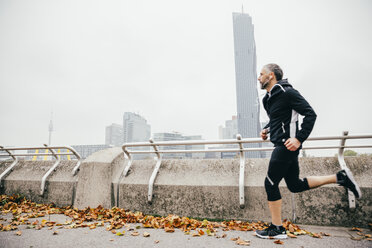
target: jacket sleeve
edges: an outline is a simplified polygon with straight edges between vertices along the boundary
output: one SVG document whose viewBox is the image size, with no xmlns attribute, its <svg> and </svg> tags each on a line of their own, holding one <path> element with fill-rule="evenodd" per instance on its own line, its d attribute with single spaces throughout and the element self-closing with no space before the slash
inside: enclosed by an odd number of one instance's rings
<svg viewBox="0 0 372 248">
<path fill-rule="evenodd" d="M 267 129 L 267 132 L 270 133 L 270 120 L 263 128 L 263 129 Z"/>
<path fill-rule="evenodd" d="M 304 116 L 303 122 L 301 126 L 301 130 L 296 134 L 296 138 L 302 143 L 308 138 L 314 126 L 317 116 L 315 112 L 308 102 L 305 99 L 298 91 L 294 89 L 291 89 L 286 92 L 289 98 L 289 100 L 290 106 L 297 112 L 303 116 Z"/>
<path fill-rule="evenodd" d="M 267 108 L 267 101 L 268 97 L 266 94 L 262 101 L 263 103 L 264 108 L 269 118 L 269 114 Z M 271 122 L 270 118 L 269 121 L 263 128 L 263 129 L 267 129 L 267 132 L 270 133 L 270 120 Z"/>
</svg>

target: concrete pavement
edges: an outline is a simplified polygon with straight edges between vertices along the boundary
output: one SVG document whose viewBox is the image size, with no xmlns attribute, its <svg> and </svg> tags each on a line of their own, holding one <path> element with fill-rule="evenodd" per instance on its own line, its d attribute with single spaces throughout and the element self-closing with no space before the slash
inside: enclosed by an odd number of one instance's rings
<svg viewBox="0 0 372 248">
<path fill-rule="evenodd" d="M 252 231 L 247 232 L 235 231 L 223 231 L 220 228 L 215 235 L 220 236 L 227 235 L 223 238 L 216 238 L 216 236 L 210 236 L 204 235 L 200 237 L 194 237 L 191 235 L 186 235 L 180 230 L 176 229 L 174 233 L 167 233 L 162 229 L 151 229 L 143 228 L 141 224 L 132 224 L 117 231 L 120 232 L 125 231 L 124 236 L 118 236 L 106 230 L 106 227 L 98 227 L 91 230 L 87 228 L 66 229 L 62 226 L 55 226 L 48 230 L 47 226 L 40 230 L 28 229 L 26 225 L 20 225 L 18 230 L 0 232 L 0 247 L 25 247 L 29 248 L 44 247 L 51 247 L 55 248 L 62 247 L 153 247 L 157 248 L 166 247 L 224 247 L 228 248 L 233 247 L 243 247 L 236 244 L 230 239 L 239 237 L 244 240 L 250 240 L 250 247 L 281 247 L 279 244 L 275 244 L 273 240 L 263 240 L 254 236 Z M 289 238 L 283 241 L 282 247 L 297 248 L 344 247 L 372 247 L 372 242 L 365 239 L 360 241 L 352 240 L 351 237 L 360 237 L 356 231 L 350 231 L 350 228 L 340 227 L 308 226 L 301 225 L 300 228 L 313 232 L 321 232 L 330 234 L 330 237 L 314 238 L 304 234 L 295 238 Z M 52 215 L 44 217 L 32 219 L 40 222 L 44 219 L 61 223 L 67 222 L 70 218 L 64 215 Z M 10 222 L 12 215 L 1 216 L 3 225 Z M 367 229 L 361 229 L 364 234 L 371 234 L 371 231 Z M 138 232 L 140 236 L 131 236 L 132 232 Z M 144 232 L 148 232 L 150 237 L 143 237 Z M 21 236 L 17 235 L 17 231 L 21 231 Z"/>
</svg>

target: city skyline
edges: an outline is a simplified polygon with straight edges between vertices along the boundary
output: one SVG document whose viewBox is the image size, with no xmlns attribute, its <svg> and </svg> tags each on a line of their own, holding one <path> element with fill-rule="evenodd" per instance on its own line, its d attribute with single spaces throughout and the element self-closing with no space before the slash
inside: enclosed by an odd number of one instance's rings
<svg viewBox="0 0 372 248">
<path fill-rule="evenodd" d="M 0 1 L 0 31 L 3 37 L 0 41 L 0 112 L 0 142 L 5 146 L 47 144 L 50 113 L 53 109 L 53 144 L 95 144 L 104 142 L 104 127 L 112 123 L 121 123 L 123 111 L 137 112 L 149 119 L 154 133 L 175 130 L 182 133 L 202 133 L 205 139 L 216 139 L 218 135 L 217 127 L 236 113 L 236 103 L 232 20 L 231 13 L 240 11 L 243 3 L 244 9 L 254 20 L 258 73 L 264 64 L 275 62 L 283 68 L 284 76 L 312 105 L 318 116 L 312 136 L 339 135 L 345 130 L 349 130 L 350 134 L 371 133 L 372 116 L 366 114 L 372 100 L 368 95 L 372 86 L 360 77 L 372 69 L 370 58 L 372 54 L 372 30 L 368 27 L 372 20 L 372 2 L 363 0 L 313 1 L 214 1 L 197 1 L 177 2 L 162 0 L 156 2 L 138 1 L 133 2 L 111 1 L 107 2 L 82 0 L 75 4 L 71 2 L 39 1 L 20 1 L 15 2 Z M 261 121 L 267 120 L 266 113 L 261 109 Z M 265 91 L 259 91 L 259 99 L 264 95 Z"/>
</svg>

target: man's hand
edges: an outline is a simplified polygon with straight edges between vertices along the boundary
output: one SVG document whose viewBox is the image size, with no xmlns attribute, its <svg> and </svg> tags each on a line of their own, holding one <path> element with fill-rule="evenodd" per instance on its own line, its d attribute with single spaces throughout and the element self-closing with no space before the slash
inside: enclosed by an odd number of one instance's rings
<svg viewBox="0 0 372 248">
<path fill-rule="evenodd" d="M 260 133 L 261 138 L 264 140 L 265 140 L 269 137 L 267 136 L 268 132 L 267 129 L 263 129 Z"/>
<path fill-rule="evenodd" d="M 296 151 L 301 145 L 301 142 L 296 138 L 289 138 L 289 140 L 288 138 L 284 144 L 288 150 L 292 151 Z"/>
</svg>

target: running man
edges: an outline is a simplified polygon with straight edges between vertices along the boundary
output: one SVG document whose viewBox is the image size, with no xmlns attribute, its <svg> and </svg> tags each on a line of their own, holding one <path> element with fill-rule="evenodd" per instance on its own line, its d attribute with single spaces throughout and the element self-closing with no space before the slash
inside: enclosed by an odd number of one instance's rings
<svg viewBox="0 0 372 248">
<path fill-rule="evenodd" d="M 336 174 L 324 176 L 311 176 L 301 179 L 299 177 L 298 155 L 303 143 L 309 136 L 312 130 L 317 116 L 310 105 L 292 85 L 288 83 L 287 79 L 283 79 L 283 71 L 277 64 L 267 64 L 263 68 L 258 79 L 261 85 L 261 89 L 268 91 L 263 99 L 263 105 L 269 117 L 270 121 L 259 134 L 263 140 L 267 139 L 270 132 L 270 140 L 275 146 L 269 164 L 267 175 L 264 182 L 272 221 L 271 225 L 267 228 L 263 230 L 257 230 L 256 235 L 261 238 L 271 238 L 283 239 L 287 238 L 286 231 L 282 225 L 281 212 L 282 199 L 278 186 L 283 177 L 289 190 L 294 193 L 305 191 L 311 189 L 327 184 L 337 183 L 351 190 L 357 199 L 361 197 L 361 192 L 358 186 L 354 180 L 352 174 L 349 170 L 341 170 Z M 298 127 L 298 114 L 304 116 L 303 122 L 300 130 Z"/>
</svg>

